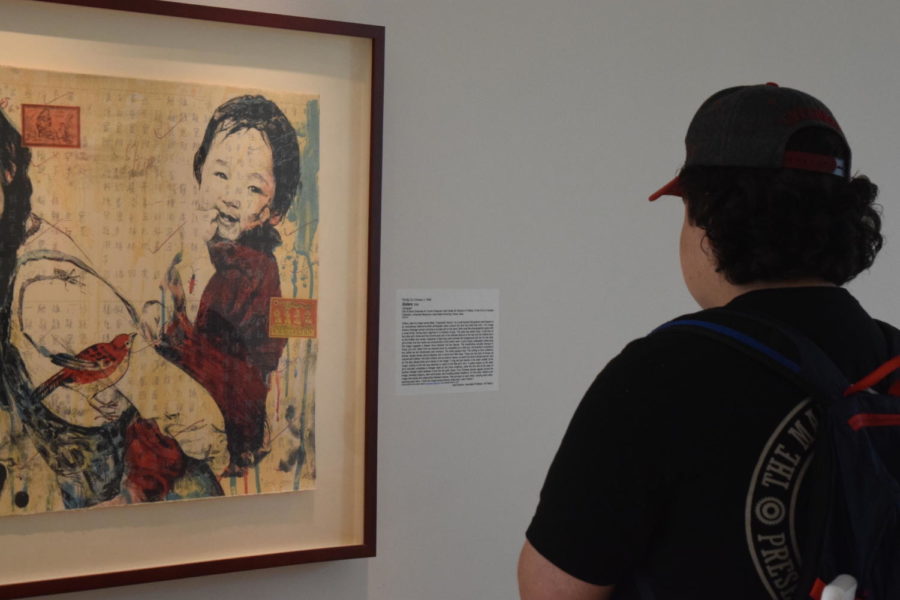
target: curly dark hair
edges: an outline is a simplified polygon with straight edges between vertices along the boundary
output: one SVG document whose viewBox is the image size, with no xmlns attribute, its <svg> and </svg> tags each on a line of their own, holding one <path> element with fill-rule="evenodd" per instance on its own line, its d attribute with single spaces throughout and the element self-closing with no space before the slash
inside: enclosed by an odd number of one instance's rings
<svg viewBox="0 0 900 600">
<path fill-rule="evenodd" d="M 684 168 L 679 175 L 690 221 L 704 230 L 717 262 L 717 269 L 732 283 L 774 282 L 813 278 L 843 285 L 871 266 L 882 245 L 880 206 L 876 204 L 877 186 L 863 175 L 847 178 L 829 174 L 787 169 L 694 166 Z M 788 149 L 842 155 L 822 148 L 833 143 L 825 129 L 799 135 L 788 144 Z"/>
</svg>

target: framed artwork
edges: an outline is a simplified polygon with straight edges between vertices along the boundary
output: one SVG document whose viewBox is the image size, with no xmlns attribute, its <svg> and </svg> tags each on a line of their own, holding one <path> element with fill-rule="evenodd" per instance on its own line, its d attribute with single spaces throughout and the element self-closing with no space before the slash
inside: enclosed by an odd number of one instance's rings
<svg viewBox="0 0 900 600">
<path fill-rule="evenodd" d="M 383 27 L 148 0 L 123 4 L 109 0 L 0 0 L 0 403 L 0 597 L 21 597 L 274 566 L 374 555 L 378 292 L 384 33 Z"/>
</svg>

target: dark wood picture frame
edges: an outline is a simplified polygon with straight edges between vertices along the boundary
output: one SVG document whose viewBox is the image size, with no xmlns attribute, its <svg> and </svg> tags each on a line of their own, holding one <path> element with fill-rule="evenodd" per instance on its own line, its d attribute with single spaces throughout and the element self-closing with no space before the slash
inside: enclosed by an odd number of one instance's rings
<svg viewBox="0 0 900 600">
<path fill-rule="evenodd" d="M 365 338 L 360 343 L 360 356 L 364 352 L 364 381 L 358 382 L 364 396 L 360 403 L 364 408 L 360 420 L 365 423 L 360 444 L 365 455 L 354 459 L 361 464 L 360 498 L 354 500 L 361 508 L 360 537 L 349 543 L 339 541 L 333 545 L 252 553 L 221 558 L 192 557 L 176 556 L 171 562 L 129 569 L 107 569 L 101 564 L 92 572 L 71 573 L 71 569 L 62 571 L 63 575 L 8 583 L 0 581 L 0 598 L 13 598 L 100 588 L 303 563 L 375 556 L 376 537 L 376 455 L 379 288 L 380 214 L 385 32 L 384 27 L 300 17 L 185 4 L 156 0 L 132 0 L 126 3 L 115 0 L 26 0 L 32 4 L 65 5 L 84 8 L 88 20 L 93 9 L 157 16 L 179 21 L 227 23 L 264 30 L 344 36 L 366 40 L 370 45 L 371 62 L 369 78 L 370 114 L 368 148 L 368 237 L 361 246 L 365 248 L 365 282 L 357 282 L 365 291 Z M 141 507 L 124 507 L 116 511 L 141 510 Z M 228 500 L 203 500 L 197 502 L 223 502 Z M 0 36 L 6 29 L 0 24 Z M 17 518 L 27 521 L 31 516 Z"/>
</svg>

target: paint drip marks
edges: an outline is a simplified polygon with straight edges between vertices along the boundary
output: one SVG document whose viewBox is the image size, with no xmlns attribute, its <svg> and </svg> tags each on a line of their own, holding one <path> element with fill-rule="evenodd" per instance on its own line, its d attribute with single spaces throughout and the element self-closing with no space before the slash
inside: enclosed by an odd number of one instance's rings
<svg viewBox="0 0 900 600">
<path fill-rule="evenodd" d="M 310 293 L 303 295 L 311 298 L 315 297 L 315 288 L 312 279 L 313 270 L 311 265 L 314 248 L 314 240 L 319 220 L 319 203 L 318 176 L 320 165 L 319 149 L 320 145 L 320 112 L 318 99 L 308 100 L 306 107 L 306 123 L 298 128 L 297 133 L 300 150 L 301 173 L 299 194 L 286 215 L 288 222 L 292 223 L 296 232 L 293 247 L 295 254 L 305 258 L 308 269 L 303 268 L 295 262 L 293 271 L 295 291 L 299 288 L 297 280 L 298 273 L 308 273 L 310 280 L 306 282 Z"/>
</svg>

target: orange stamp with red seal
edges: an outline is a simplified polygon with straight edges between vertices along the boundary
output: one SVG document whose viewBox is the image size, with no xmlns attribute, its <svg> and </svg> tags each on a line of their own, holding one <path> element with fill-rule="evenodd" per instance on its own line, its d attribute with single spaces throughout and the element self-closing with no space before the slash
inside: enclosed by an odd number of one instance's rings
<svg viewBox="0 0 900 600">
<path fill-rule="evenodd" d="M 22 130 L 23 144 L 27 146 L 40 146 L 64 148 L 80 148 L 80 107 L 74 106 L 40 105 L 36 104 L 22 104 Z"/>
<path fill-rule="evenodd" d="M 281 298 L 271 298 L 269 316 L 269 336 L 276 338 L 317 338 L 317 300 L 313 299 Z"/>
</svg>

